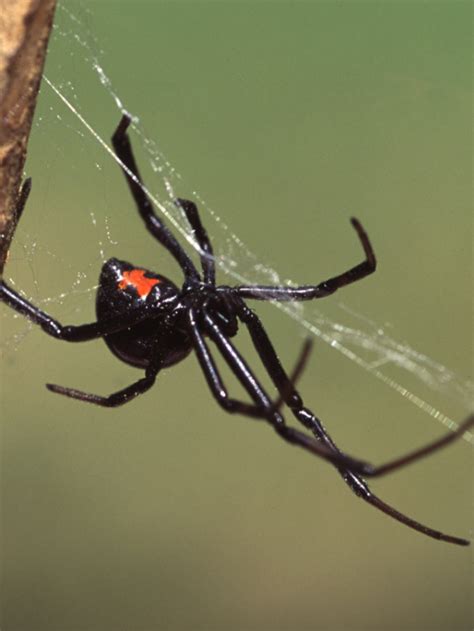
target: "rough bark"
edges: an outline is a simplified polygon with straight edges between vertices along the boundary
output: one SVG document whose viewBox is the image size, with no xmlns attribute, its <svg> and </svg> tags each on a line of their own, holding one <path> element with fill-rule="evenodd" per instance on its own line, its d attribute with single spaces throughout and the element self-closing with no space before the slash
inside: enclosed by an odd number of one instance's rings
<svg viewBox="0 0 474 631">
<path fill-rule="evenodd" d="M 23 173 L 28 141 L 50 33 L 56 4 L 56 0 L 0 0 L 0 276 L 1 276 L 10 244 L 16 225 L 16 216 L 15 209 Z"/>
</svg>

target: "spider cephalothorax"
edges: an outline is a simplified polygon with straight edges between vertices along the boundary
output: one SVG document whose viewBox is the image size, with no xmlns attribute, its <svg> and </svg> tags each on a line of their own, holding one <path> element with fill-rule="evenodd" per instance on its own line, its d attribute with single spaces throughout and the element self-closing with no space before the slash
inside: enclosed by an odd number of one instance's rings
<svg viewBox="0 0 474 631">
<path fill-rule="evenodd" d="M 97 296 L 97 322 L 78 326 L 64 326 L 28 301 L 4 282 L 0 280 L 0 299 L 41 327 L 46 333 L 61 340 L 77 342 L 103 338 L 110 350 L 122 361 L 145 370 L 145 375 L 131 385 L 108 396 L 102 396 L 47 383 L 49 390 L 69 397 L 107 407 L 115 407 L 126 403 L 151 388 L 161 370 L 178 362 L 194 350 L 213 396 L 224 410 L 267 421 L 281 439 L 333 464 L 353 492 L 371 505 L 406 525 L 433 538 L 460 545 L 468 545 L 467 540 L 445 534 L 423 525 L 392 508 L 371 492 L 363 477 L 379 476 L 402 467 L 431 453 L 456 439 L 474 422 L 474 416 L 469 417 L 457 430 L 428 445 L 378 467 L 346 455 L 337 447 L 319 419 L 304 405 L 292 379 L 288 377 L 258 316 L 247 305 L 244 299 L 286 301 L 315 299 L 330 295 L 339 288 L 359 280 L 375 271 L 376 261 L 368 236 L 356 218 L 351 220 L 365 253 L 365 260 L 349 270 L 319 284 L 296 287 L 282 286 L 216 286 L 215 265 L 211 243 L 199 217 L 196 204 L 179 198 L 176 203 L 183 211 L 198 243 L 202 271 L 198 270 L 176 239 L 156 213 L 143 187 L 127 133 L 131 118 L 124 114 L 112 138 L 113 145 L 140 215 L 147 229 L 174 257 L 183 271 L 184 281 L 181 290 L 165 276 L 114 258 L 106 262 L 102 268 Z M 236 335 L 239 322 L 247 327 L 256 350 L 278 393 L 277 403 L 271 399 L 231 340 Z M 249 396 L 251 403 L 230 398 L 209 348 L 208 340 L 212 341 Z M 309 433 L 289 426 L 280 410 L 285 405 Z M 22 212 L 30 187 L 28 179 L 19 198 L 18 213 Z"/>
</svg>

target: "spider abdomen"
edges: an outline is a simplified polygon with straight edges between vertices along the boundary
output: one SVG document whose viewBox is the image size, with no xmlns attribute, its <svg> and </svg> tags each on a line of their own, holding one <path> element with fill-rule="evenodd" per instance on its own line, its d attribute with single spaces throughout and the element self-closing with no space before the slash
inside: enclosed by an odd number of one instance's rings
<svg viewBox="0 0 474 631">
<path fill-rule="evenodd" d="M 135 325 L 104 337 L 105 342 L 113 354 L 126 363 L 139 368 L 146 368 L 157 354 L 161 357 L 163 367 L 173 365 L 186 357 L 192 349 L 188 334 L 174 325 L 167 324 L 167 316 L 175 304 L 179 290 L 169 279 L 144 268 L 137 267 L 127 262 L 116 259 L 109 259 L 102 267 L 96 301 L 97 320 L 101 322 L 119 317 L 129 318 L 132 313 L 136 312 L 138 317 L 145 316 Z"/>
<path fill-rule="evenodd" d="M 162 367 L 167 367 L 177 363 L 186 357 L 192 349 L 189 339 L 183 332 L 168 328 L 159 320 L 142 322 L 131 329 L 106 336 L 104 340 L 111 352 L 122 361 L 137 368 L 147 368 L 152 358 L 159 352 L 163 357 Z"/>
</svg>

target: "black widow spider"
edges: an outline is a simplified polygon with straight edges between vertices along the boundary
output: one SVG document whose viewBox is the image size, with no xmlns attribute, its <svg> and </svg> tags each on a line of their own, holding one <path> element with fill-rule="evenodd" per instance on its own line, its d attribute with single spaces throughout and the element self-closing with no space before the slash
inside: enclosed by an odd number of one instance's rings
<svg viewBox="0 0 474 631">
<path fill-rule="evenodd" d="M 469 541 L 434 530 L 395 510 L 372 493 L 363 478 L 380 476 L 400 468 L 433 452 L 453 441 L 474 423 L 474 415 L 470 416 L 457 430 L 424 447 L 379 466 L 348 456 L 337 447 L 320 421 L 304 404 L 293 383 L 306 358 L 303 352 L 294 376 L 288 377 L 259 318 L 246 304 L 244 299 L 283 301 L 308 300 L 326 297 L 338 289 L 361 279 L 375 271 L 376 261 L 368 236 L 357 219 L 351 221 L 365 253 L 365 260 L 349 270 L 317 285 L 296 287 L 280 286 L 216 286 L 213 249 L 194 202 L 177 198 L 176 203 L 183 211 L 199 245 L 202 275 L 170 231 L 156 214 L 142 184 L 127 132 L 131 119 L 124 114 L 111 140 L 139 213 L 148 231 L 168 250 L 184 271 L 184 283 L 181 290 L 166 277 L 114 258 L 107 261 L 102 268 L 96 302 L 97 321 L 79 326 L 64 326 L 28 301 L 0 279 L 0 299 L 36 324 L 52 337 L 71 342 L 82 342 L 102 337 L 111 351 L 122 361 L 145 370 L 145 376 L 122 390 L 105 397 L 47 383 L 48 390 L 73 398 L 107 407 L 121 406 L 152 387 L 159 371 L 180 361 L 194 350 L 213 396 L 224 410 L 267 421 L 282 439 L 332 463 L 353 492 L 371 505 L 407 526 L 436 539 L 460 545 L 468 545 Z M 279 395 L 277 402 L 272 401 L 230 339 L 236 335 L 239 321 L 247 327 L 256 350 Z M 248 403 L 230 398 L 209 349 L 206 337 L 213 342 L 253 402 Z M 287 425 L 280 411 L 284 402 L 296 418 L 313 436 Z M 31 181 L 26 180 L 19 197 L 17 213 L 21 214 L 30 191 Z"/>
</svg>

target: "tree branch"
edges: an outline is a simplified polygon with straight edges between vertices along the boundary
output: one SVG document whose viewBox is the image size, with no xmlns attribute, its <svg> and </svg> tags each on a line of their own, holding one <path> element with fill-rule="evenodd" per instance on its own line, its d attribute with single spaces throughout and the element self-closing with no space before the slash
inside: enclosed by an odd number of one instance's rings
<svg viewBox="0 0 474 631">
<path fill-rule="evenodd" d="M 0 0 L 0 276 L 1 276 L 17 221 L 16 208 L 26 155 L 29 136 L 56 4 L 56 0 Z"/>
</svg>

